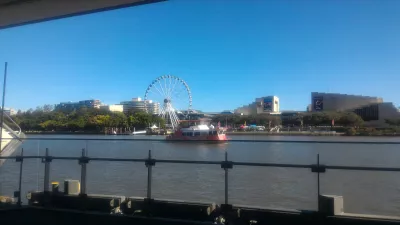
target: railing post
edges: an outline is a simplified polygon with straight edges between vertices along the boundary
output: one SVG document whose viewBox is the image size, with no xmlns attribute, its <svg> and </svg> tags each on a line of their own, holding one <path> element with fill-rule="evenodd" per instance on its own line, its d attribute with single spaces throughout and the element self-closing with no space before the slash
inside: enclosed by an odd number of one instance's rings
<svg viewBox="0 0 400 225">
<path fill-rule="evenodd" d="M 225 153 L 225 160 L 221 162 L 221 168 L 224 169 L 225 180 L 224 185 L 225 186 L 224 191 L 224 204 L 221 204 L 221 214 L 226 220 L 226 224 L 230 224 L 229 221 L 233 219 L 235 217 L 233 211 L 232 205 L 229 204 L 229 199 L 228 188 L 229 190 L 228 175 L 229 175 L 228 170 L 233 168 L 233 162 L 229 161 L 228 160 L 228 154 L 226 150 Z"/>
<path fill-rule="evenodd" d="M 221 162 L 221 168 L 224 169 L 225 175 L 225 180 L 224 185 L 225 183 L 224 193 L 225 191 L 224 205 L 228 205 L 229 203 L 228 186 L 229 188 L 228 177 L 228 170 L 233 168 L 233 162 L 229 161 L 228 160 L 228 154 L 226 150 L 225 155 L 225 160 Z"/>
<path fill-rule="evenodd" d="M 326 171 L 326 167 L 325 165 L 321 165 L 320 162 L 319 158 L 319 154 L 317 154 L 317 164 L 312 165 L 311 167 L 311 171 L 317 173 L 317 202 L 318 212 L 320 209 L 320 204 L 319 200 L 320 196 L 320 173 L 325 173 Z"/>
<path fill-rule="evenodd" d="M 80 159 L 79 158 L 79 163 L 81 166 L 81 184 L 80 195 L 82 196 L 86 196 L 86 186 L 87 180 L 86 182 L 87 170 L 87 164 L 89 161 L 87 155 L 87 151 L 84 147 L 82 150 L 82 155 Z"/>
<path fill-rule="evenodd" d="M 318 168 L 317 176 L 317 203 L 318 211 L 320 211 L 320 200 L 319 202 L 320 196 L 320 171 Z M 317 167 L 319 168 L 320 167 L 319 152 L 317 155 Z"/>
<path fill-rule="evenodd" d="M 225 174 L 225 204 L 228 205 L 228 168 L 224 168 Z M 225 163 L 227 163 L 228 156 L 227 155 L 227 150 L 225 153 Z"/>
<path fill-rule="evenodd" d="M 150 200 L 152 196 L 151 197 L 152 183 L 152 168 L 155 164 L 155 160 L 153 158 L 152 160 L 151 151 L 150 149 L 148 153 L 148 158 L 145 163 L 145 164 L 148 169 L 147 187 L 147 199 Z"/>
<path fill-rule="evenodd" d="M 17 157 L 16 160 L 18 162 L 20 162 L 20 167 L 19 182 L 19 186 L 17 194 L 16 192 L 18 199 L 17 205 L 20 207 L 22 204 L 21 197 L 22 181 L 23 165 L 23 153 L 24 149 L 22 147 L 21 152 L 21 153 L 20 157 Z"/>
<path fill-rule="evenodd" d="M 49 157 L 49 150 L 50 149 L 46 148 L 46 151 L 44 160 L 42 162 L 46 163 L 45 164 L 44 179 L 44 192 L 49 192 L 49 187 L 50 171 L 50 167 L 51 157 Z"/>
</svg>

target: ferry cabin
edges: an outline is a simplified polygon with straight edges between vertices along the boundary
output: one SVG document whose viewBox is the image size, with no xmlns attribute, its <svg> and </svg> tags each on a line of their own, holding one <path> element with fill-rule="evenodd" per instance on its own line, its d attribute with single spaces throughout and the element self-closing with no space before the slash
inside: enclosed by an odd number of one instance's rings
<svg viewBox="0 0 400 225">
<path fill-rule="evenodd" d="M 222 134 L 226 133 L 223 131 L 225 130 L 186 130 L 182 129 L 182 136 L 214 136 Z"/>
</svg>

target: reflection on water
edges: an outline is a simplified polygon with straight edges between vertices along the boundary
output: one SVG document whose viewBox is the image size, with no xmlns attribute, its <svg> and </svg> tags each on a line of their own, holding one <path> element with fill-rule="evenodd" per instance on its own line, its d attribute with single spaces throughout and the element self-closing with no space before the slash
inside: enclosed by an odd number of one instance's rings
<svg viewBox="0 0 400 225">
<path fill-rule="evenodd" d="M 87 148 L 90 157 L 147 158 L 148 150 L 152 150 L 152 157 L 159 159 L 205 160 L 224 161 L 224 154 L 227 150 L 229 160 L 235 161 L 310 164 L 316 163 L 316 157 L 319 153 L 321 163 L 333 165 L 374 166 L 398 167 L 399 145 L 351 144 L 344 144 L 256 142 L 203 143 L 169 142 L 159 141 L 160 137 L 153 136 L 151 140 L 125 141 L 115 140 L 105 141 L 93 140 L 89 141 L 79 140 L 29 140 L 24 142 L 22 146 L 26 155 L 44 155 L 45 148 L 49 148 L 51 155 L 64 156 L 80 156 L 82 148 Z M 277 208 L 316 209 L 317 189 L 316 175 L 307 169 L 271 168 L 235 166 L 229 173 L 229 189 L 230 203 Z M 399 211 L 400 201 L 398 174 L 387 172 L 329 171 L 321 175 L 321 193 L 343 195 L 346 212 L 394 215 Z M 224 173 L 219 165 L 190 165 L 157 163 L 153 170 L 153 194 L 154 198 L 175 199 L 223 203 Z M 112 194 L 130 196 L 146 196 L 147 172 L 144 163 L 114 162 L 90 162 L 88 166 L 88 193 Z M 38 160 L 24 160 L 23 192 L 43 189 L 43 177 L 44 165 Z M 398 138 L 352 138 L 336 137 L 232 136 L 233 139 L 273 140 L 366 141 L 400 141 Z M 9 159 L 0 170 L 1 179 L 0 194 L 11 195 L 17 189 L 18 181 L 19 165 Z M 51 180 L 80 179 L 80 167 L 76 161 L 54 160 L 51 166 Z M 121 139 L 150 138 L 146 136 L 70 136 L 54 135 L 55 138 L 116 138 Z M 37 138 L 51 136 L 29 136 Z"/>
</svg>

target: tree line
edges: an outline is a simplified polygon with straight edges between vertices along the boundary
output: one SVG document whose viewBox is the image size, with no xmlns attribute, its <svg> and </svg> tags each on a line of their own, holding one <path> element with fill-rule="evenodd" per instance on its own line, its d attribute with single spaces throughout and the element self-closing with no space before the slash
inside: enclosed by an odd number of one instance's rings
<svg viewBox="0 0 400 225">
<path fill-rule="evenodd" d="M 144 129 L 154 124 L 158 126 L 165 127 L 165 122 L 163 118 L 143 112 L 132 112 L 127 114 L 127 115 L 121 112 L 111 112 L 107 110 L 103 110 L 83 107 L 77 110 L 68 111 L 62 110 L 55 110 L 47 105 L 33 110 L 31 109 L 25 112 L 18 112 L 16 115 L 12 116 L 14 121 L 20 126 L 23 131 L 86 131 L 101 132 L 108 128 L 124 128 L 133 130 L 133 128 L 140 129 Z"/>
<path fill-rule="evenodd" d="M 280 115 L 276 115 L 262 114 L 245 116 L 241 115 L 219 115 L 215 116 L 212 120 L 213 123 L 217 123 L 220 122 L 224 127 L 226 122 L 228 125 L 233 127 L 237 127 L 246 123 L 247 125 L 254 124 L 263 126 L 268 127 L 273 127 L 278 125 L 289 126 L 332 126 L 332 120 L 334 121 L 334 125 L 348 127 L 358 127 L 362 126 L 364 122 L 361 117 L 356 114 L 352 112 L 308 112 L 306 113 L 295 113 L 282 116 Z"/>
</svg>

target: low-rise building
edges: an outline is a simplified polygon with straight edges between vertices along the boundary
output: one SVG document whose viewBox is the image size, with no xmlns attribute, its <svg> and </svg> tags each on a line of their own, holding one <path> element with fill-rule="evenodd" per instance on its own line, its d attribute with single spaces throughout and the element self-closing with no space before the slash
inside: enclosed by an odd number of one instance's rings
<svg viewBox="0 0 400 225">
<path fill-rule="evenodd" d="M 311 94 L 312 106 L 312 111 L 315 112 L 322 111 L 353 112 L 360 116 L 365 122 L 366 126 L 384 127 L 389 125 L 385 121 L 388 119 L 400 119 L 400 114 L 397 108 L 392 103 L 388 102 L 384 102 L 382 98 L 378 97 L 374 97 L 358 95 L 352 95 L 332 93 L 322 93 L 314 92 Z"/>
<path fill-rule="evenodd" d="M 114 104 L 112 105 L 104 105 L 100 106 L 100 109 L 105 110 L 112 112 L 123 112 L 123 105 L 118 104 Z"/>
<path fill-rule="evenodd" d="M 12 116 L 17 114 L 17 111 L 15 109 L 11 108 L 4 108 L 4 114 L 9 115 L 7 116 Z"/>
<path fill-rule="evenodd" d="M 383 103 L 383 99 L 379 97 L 374 97 L 358 95 L 353 95 L 333 93 L 326 93 L 312 92 L 311 95 L 311 99 L 312 111 L 316 112 L 317 111 L 345 111 L 354 109 L 363 106 L 371 104 Z"/>
<path fill-rule="evenodd" d="M 57 110 L 68 110 L 72 111 L 73 110 L 77 110 L 83 107 L 91 108 L 95 108 L 99 109 L 101 104 L 100 100 L 80 100 L 82 101 L 74 102 L 62 102 L 56 105 L 55 108 Z"/>
<path fill-rule="evenodd" d="M 247 115 L 268 114 L 272 113 L 276 113 L 280 111 L 280 105 L 279 98 L 276 96 L 265 96 L 267 97 L 256 98 L 254 102 L 248 105 L 240 107 L 234 110 L 234 114 Z"/>
<path fill-rule="evenodd" d="M 379 127 L 384 127 L 389 125 L 386 122 L 386 120 L 391 120 L 395 119 L 396 120 L 400 119 L 400 114 L 397 108 L 390 102 L 382 102 L 384 103 L 371 104 L 356 108 L 357 109 L 350 110 L 352 111 L 358 115 L 364 120 L 366 125 L 370 126 Z"/>
</svg>

